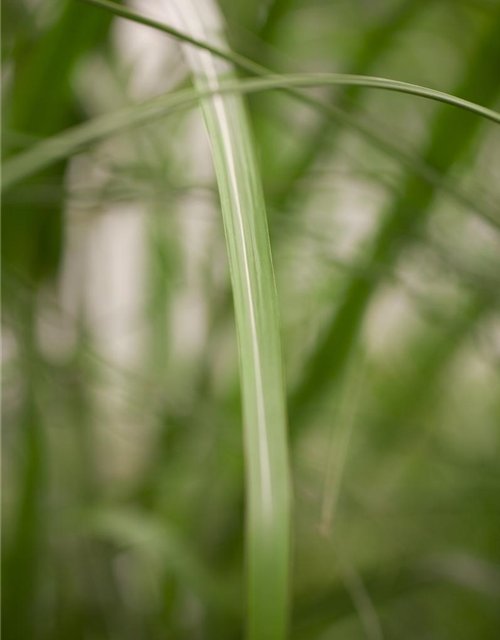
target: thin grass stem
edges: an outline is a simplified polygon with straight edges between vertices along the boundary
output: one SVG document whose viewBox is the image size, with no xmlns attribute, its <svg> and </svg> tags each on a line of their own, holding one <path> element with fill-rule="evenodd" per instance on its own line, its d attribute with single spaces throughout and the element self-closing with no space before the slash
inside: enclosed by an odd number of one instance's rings
<svg viewBox="0 0 500 640">
<path fill-rule="evenodd" d="M 192 106 L 199 101 L 216 95 L 252 93 L 269 90 L 286 89 L 293 87 L 313 87 L 334 85 L 343 86 L 357 86 L 413 95 L 453 106 L 480 116 L 500 125 L 500 113 L 488 108 L 446 93 L 408 83 L 382 78 L 358 76 L 343 74 L 289 74 L 262 78 L 253 78 L 227 82 L 218 85 L 216 89 L 186 89 L 160 96 L 145 102 L 89 121 L 42 142 L 6 161 L 3 166 L 2 192 L 6 190 L 23 179 L 43 168 L 78 151 L 83 147 L 136 126 L 152 121 L 177 110 Z M 500 221 L 490 220 L 496 227 L 500 226 Z"/>
</svg>

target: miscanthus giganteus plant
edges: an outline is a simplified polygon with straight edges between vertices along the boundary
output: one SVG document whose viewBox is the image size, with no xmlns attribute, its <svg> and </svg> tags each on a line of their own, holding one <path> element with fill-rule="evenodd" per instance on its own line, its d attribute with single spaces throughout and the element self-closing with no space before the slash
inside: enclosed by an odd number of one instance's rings
<svg viewBox="0 0 500 640">
<path fill-rule="evenodd" d="M 226 242 L 237 331 L 244 432 L 246 516 L 245 543 L 245 627 L 249 639 L 281 639 L 291 632 L 290 620 L 293 585 L 291 566 L 291 503 L 289 430 L 294 441 L 322 393 L 343 370 L 356 347 L 357 330 L 379 277 L 378 269 L 393 258 L 392 244 L 414 229 L 400 212 L 410 211 L 410 203 L 417 199 L 424 216 L 438 187 L 450 193 L 455 201 L 470 206 L 468 192 L 446 181 L 444 174 L 474 132 L 471 118 L 449 141 L 456 116 L 438 117 L 424 159 L 402 153 L 396 144 L 337 106 L 302 91 L 308 87 L 352 87 L 401 92 L 441 102 L 499 123 L 499 113 L 461 98 L 416 85 L 364 75 L 322 74 L 278 74 L 231 50 L 224 35 L 226 28 L 221 12 L 213 0 L 173 0 L 156 6 L 156 21 L 104 0 L 87 0 L 92 4 L 168 34 L 181 42 L 193 85 L 84 123 L 32 146 L 4 162 L 3 189 L 6 194 L 31 176 L 112 135 L 156 121 L 170 113 L 178 114 L 183 109 L 200 107 L 211 146 Z M 398 199 L 380 232 L 367 267 L 354 272 L 342 307 L 337 311 L 304 366 L 304 375 L 291 395 L 291 430 L 288 424 L 277 299 L 266 212 L 253 135 L 247 113 L 246 94 L 276 90 L 317 114 L 324 131 L 332 124 L 356 131 L 413 172 L 403 195 Z M 439 359 L 446 360 L 458 338 L 466 334 L 484 311 L 485 304 L 478 297 L 452 327 L 449 339 L 425 356 L 414 374 L 415 384 L 404 397 L 398 416 L 410 405 L 417 412 L 418 399 L 410 403 L 411 389 L 425 390 L 437 377 Z M 457 94 L 490 101 L 493 85 L 475 92 L 479 71 L 484 68 L 486 56 L 495 56 L 495 38 L 487 39 Z M 174 538 L 169 552 L 164 554 L 194 576 L 206 595 L 214 584 L 192 560 L 186 548 Z M 344 558 L 343 564 L 348 590 L 363 619 L 369 619 L 373 608 L 361 582 Z M 471 205 L 489 226 L 498 227 L 498 217 L 478 200 Z M 325 495 L 334 495 L 337 504 L 341 471 L 329 469 L 326 480 L 335 478 L 336 487 L 325 487 Z M 34 477 L 26 476 L 26 510 L 35 500 Z M 35 541 L 35 536 L 14 546 L 13 558 L 21 558 L 24 549 Z M 273 3 L 263 40 L 272 36 L 275 7 L 284 3 Z M 370 71 L 361 54 L 354 71 Z M 239 79 L 234 68 L 240 68 L 257 77 Z M 19 527 L 36 519 L 20 513 Z M 331 507 L 323 502 L 323 513 L 332 521 Z M 374 34 L 372 49 L 383 49 Z M 28 590 L 19 589 L 15 592 L 29 600 Z M 38 447 L 36 437 L 28 442 L 33 451 Z M 367 634 L 376 627 L 367 623 L 363 626 Z M 306 157 L 298 164 L 304 168 L 310 160 Z M 345 102 L 353 95 L 346 92 L 341 96 Z M 118 519 L 110 529 L 126 522 Z M 345 465 L 345 451 L 340 466 Z"/>
</svg>

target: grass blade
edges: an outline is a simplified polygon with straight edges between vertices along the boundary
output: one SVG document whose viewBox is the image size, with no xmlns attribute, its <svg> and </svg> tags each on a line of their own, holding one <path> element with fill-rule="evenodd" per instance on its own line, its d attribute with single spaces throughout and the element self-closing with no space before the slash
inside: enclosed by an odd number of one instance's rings
<svg viewBox="0 0 500 640">
<path fill-rule="evenodd" d="M 72 76 L 75 68 L 84 55 L 103 44 L 111 22 L 110 16 L 89 13 L 82 5 L 66 0 L 61 6 L 61 13 L 54 24 L 36 34 L 34 41 L 23 43 L 19 53 L 19 60 L 4 91 L 5 103 L 2 120 L 6 127 L 18 132 L 44 138 L 55 134 L 61 126 L 70 126 L 77 118 L 77 110 L 71 86 Z M 3 201 L 5 214 L 2 223 L 2 261 L 12 269 L 17 270 L 34 281 L 53 276 L 57 268 L 63 245 L 62 215 L 60 202 L 51 208 L 50 215 L 39 206 L 24 206 L 11 201 Z M 52 176 L 62 187 L 65 167 L 63 162 L 60 167 L 53 167 Z M 13 151 L 6 140 L 4 147 L 4 158 L 10 156 Z"/>
<path fill-rule="evenodd" d="M 345 74 L 289 74 L 286 75 L 226 82 L 214 88 L 200 90 L 188 89 L 161 96 L 115 113 L 99 117 L 36 145 L 4 163 L 3 169 L 2 192 L 6 190 L 24 178 L 53 163 L 76 152 L 83 147 L 119 133 L 130 127 L 140 125 L 158 118 L 170 112 L 193 105 L 199 100 L 203 100 L 215 95 L 246 93 L 294 87 L 310 87 L 334 85 L 341 86 L 359 86 L 413 95 L 451 105 L 478 115 L 500 125 L 500 114 L 493 110 L 449 94 L 421 86 L 388 79 L 363 76 L 353 76 Z"/>
<path fill-rule="evenodd" d="M 277 302 L 265 207 L 247 118 L 242 99 L 238 96 L 215 96 L 202 100 L 203 115 L 210 140 L 220 194 L 234 301 L 238 340 L 244 421 L 244 440 L 246 464 L 247 522 L 247 635 L 251 640 L 285 639 L 288 618 L 290 545 L 290 505 L 291 495 L 287 440 L 286 400 L 282 364 Z M 216 5 L 211 2 L 188 2 L 181 0 L 172 4 L 175 21 L 187 31 L 202 35 L 208 42 L 222 26 Z M 231 73 L 231 68 L 205 52 L 189 50 L 187 56 L 196 86 L 201 90 L 208 88 L 217 91 L 222 78 Z"/>
</svg>

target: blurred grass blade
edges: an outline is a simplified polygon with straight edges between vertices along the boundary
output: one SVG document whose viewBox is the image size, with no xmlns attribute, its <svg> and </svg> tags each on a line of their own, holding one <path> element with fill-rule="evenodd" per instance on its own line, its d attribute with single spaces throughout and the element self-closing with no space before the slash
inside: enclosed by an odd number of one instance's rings
<svg viewBox="0 0 500 640">
<path fill-rule="evenodd" d="M 367 32 L 360 42 L 360 46 L 346 66 L 346 71 L 358 75 L 369 75 L 408 25 L 413 21 L 418 13 L 427 7 L 428 3 L 421 0 L 404 0 L 391 6 Z M 342 119 L 330 117 L 323 111 L 316 125 L 305 140 L 297 158 L 293 158 L 287 162 L 285 179 L 273 195 L 273 205 L 280 210 L 286 208 L 297 198 L 297 191 L 294 187 L 305 174 L 310 170 L 317 159 L 324 153 L 331 150 L 335 144 L 335 137 L 344 130 Z M 340 92 L 334 90 L 329 94 L 328 103 L 336 108 L 346 109 L 352 119 L 363 94 L 359 87 L 347 87 Z"/>
<path fill-rule="evenodd" d="M 108 115 L 98 117 L 81 125 L 42 142 L 6 161 L 3 167 L 2 192 L 6 190 L 24 178 L 62 158 L 69 156 L 85 146 L 121 132 L 128 128 L 149 122 L 175 110 L 189 106 L 198 101 L 216 94 L 247 93 L 276 89 L 287 89 L 291 87 L 309 87 L 335 85 L 340 86 L 359 86 L 413 95 L 451 105 L 478 115 L 500 125 L 500 114 L 488 108 L 446 93 L 420 86 L 389 79 L 338 74 L 290 74 L 261 78 L 226 81 L 215 88 L 206 88 L 198 90 L 188 89 L 171 93 Z"/>
<path fill-rule="evenodd" d="M 61 13 L 52 25 L 36 34 L 32 40 L 19 45 L 18 62 L 14 67 L 4 89 L 5 104 L 2 116 L 3 126 L 24 135 L 28 134 L 38 137 L 47 137 L 53 135 L 62 127 L 70 126 L 78 120 L 78 106 L 74 98 L 71 85 L 74 70 L 84 55 L 102 45 L 108 32 L 112 17 L 87 11 L 85 7 L 71 0 L 65 0 L 60 7 Z M 39 204 L 27 206 L 15 202 L 15 198 L 3 201 L 4 215 L 2 222 L 2 263 L 36 281 L 52 276 L 56 270 L 62 253 L 63 238 L 61 204 L 59 200 L 47 213 L 47 208 Z M 51 178 L 62 186 L 65 168 L 64 163 L 51 171 Z M 3 147 L 3 158 L 9 157 L 14 151 L 7 142 Z M 20 193 L 24 185 L 19 185 Z"/>
<path fill-rule="evenodd" d="M 289 589 L 290 539 L 291 531 L 290 508 L 291 496 L 287 438 L 286 400 L 282 364 L 277 301 L 264 201 L 247 117 L 242 99 L 238 96 L 215 96 L 203 100 L 201 104 L 211 145 L 220 194 L 234 301 L 239 352 L 244 420 L 244 441 L 247 470 L 247 635 L 252 640 L 279 640 L 285 638 L 287 632 Z M 179 0 L 172 3 L 173 19 L 187 31 L 202 35 L 206 41 L 217 38 L 222 28 L 222 21 L 216 5 L 209 0 L 201 1 Z M 193 74 L 195 85 L 200 89 L 218 90 L 222 77 L 232 74 L 230 66 L 199 50 L 187 50 L 186 54 Z"/>
<path fill-rule="evenodd" d="M 41 559 L 46 543 L 46 533 L 42 517 L 42 506 L 43 496 L 46 489 L 44 427 L 32 388 L 26 391 L 25 405 L 18 426 L 23 430 L 22 439 L 24 458 L 19 464 L 19 486 L 16 497 L 16 503 L 8 539 L 4 541 L 2 557 L 2 629 L 6 635 L 24 640 L 29 640 L 35 632 L 35 609 L 41 581 Z"/>
<path fill-rule="evenodd" d="M 258 33 L 260 40 L 267 43 L 271 43 L 274 39 L 275 34 L 281 20 L 286 16 L 288 11 L 293 8 L 294 0 L 272 0 L 267 3 L 265 16 L 258 28 Z"/>
<path fill-rule="evenodd" d="M 426 332 L 426 340 L 421 339 L 415 347 L 412 375 L 401 381 L 399 387 L 391 385 L 392 394 L 386 394 L 390 401 L 382 416 L 373 416 L 370 428 L 377 435 L 377 446 L 387 454 L 404 446 L 415 448 L 415 442 L 421 435 L 426 413 L 433 404 L 433 390 L 438 389 L 446 371 L 456 354 L 476 330 L 479 323 L 492 313 L 491 305 L 493 301 L 490 297 L 475 291 L 472 299 L 463 311 L 446 324 L 436 337 L 429 337 Z M 391 415 L 391 420 L 386 422 L 385 415 Z M 408 428 L 400 428 L 406 424 Z"/>
<path fill-rule="evenodd" d="M 180 41 L 209 52 L 216 56 L 226 60 L 243 68 L 252 73 L 259 75 L 263 73 L 268 74 L 269 70 L 243 56 L 241 56 L 235 52 L 216 46 L 211 43 L 193 36 L 191 33 L 177 29 L 168 24 L 140 14 L 126 7 L 121 6 L 114 2 L 107 0 L 80 0 L 80 1 L 108 11 L 117 16 L 155 29 L 163 32 L 175 38 Z"/>
<path fill-rule="evenodd" d="M 330 385 L 338 381 L 354 349 L 358 334 L 370 300 L 378 285 L 377 281 L 354 277 L 348 287 L 340 308 L 334 311 L 321 337 L 309 358 L 303 378 L 295 390 L 292 399 L 292 411 L 297 425 L 302 424 L 304 416 Z M 422 226 L 429 215 L 438 190 L 432 185 L 416 176 L 409 175 L 403 189 L 393 202 L 382 223 L 370 254 L 367 259 L 367 267 L 376 272 L 380 266 L 389 267 L 394 264 L 402 249 Z M 424 162 L 445 174 L 463 154 L 473 140 L 478 130 L 478 120 L 465 117 L 457 111 L 452 112 L 442 109 L 436 115 L 430 129 L 430 137 L 422 155 Z M 474 58 L 454 92 L 485 104 L 493 104 L 500 91 L 498 72 L 500 61 L 500 12 L 496 20 L 491 22 Z"/>
</svg>

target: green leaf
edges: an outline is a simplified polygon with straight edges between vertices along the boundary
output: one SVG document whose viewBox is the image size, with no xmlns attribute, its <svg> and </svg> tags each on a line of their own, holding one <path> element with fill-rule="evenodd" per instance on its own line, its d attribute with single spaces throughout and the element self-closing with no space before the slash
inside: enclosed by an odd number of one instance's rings
<svg viewBox="0 0 500 640">
<path fill-rule="evenodd" d="M 291 517 L 291 495 L 287 437 L 286 397 L 283 373 L 277 300 L 265 206 L 249 123 L 241 96 L 215 96 L 202 99 L 201 105 L 211 145 L 220 195 L 234 302 L 239 355 L 243 410 L 246 475 L 247 636 L 252 640 L 280 640 L 285 638 L 288 624 Z M 209 0 L 175 0 L 172 4 L 172 12 L 176 22 L 187 32 L 202 36 L 205 41 L 217 40 L 223 25 L 216 5 Z M 186 53 L 195 84 L 200 91 L 208 89 L 216 93 L 224 78 L 231 75 L 232 68 L 206 52 L 189 49 Z"/>
</svg>

